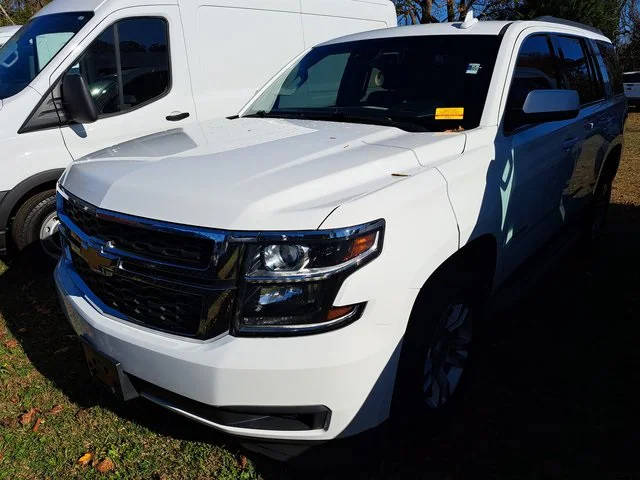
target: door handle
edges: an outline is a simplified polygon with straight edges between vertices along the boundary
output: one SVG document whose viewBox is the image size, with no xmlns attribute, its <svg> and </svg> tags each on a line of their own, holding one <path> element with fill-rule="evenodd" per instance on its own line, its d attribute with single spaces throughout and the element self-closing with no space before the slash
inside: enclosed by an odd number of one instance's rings
<svg viewBox="0 0 640 480">
<path fill-rule="evenodd" d="M 592 130 L 596 127 L 595 126 L 594 122 L 586 122 L 584 125 L 585 130 Z"/>
<path fill-rule="evenodd" d="M 568 152 L 572 150 L 575 145 L 579 142 L 579 138 L 569 138 L 563 142 L 562 147 L 565 152 Z"/>
<path fill-rule="evenodd" d="M 187 112 L 182 112 L 184 113 L 176 112 L 172 112 L 172 114 L 168 115 L 166 118 L 167 121 L 180 121 L 185 119 L 189 117 L 191 115 Z"/>
</svg>

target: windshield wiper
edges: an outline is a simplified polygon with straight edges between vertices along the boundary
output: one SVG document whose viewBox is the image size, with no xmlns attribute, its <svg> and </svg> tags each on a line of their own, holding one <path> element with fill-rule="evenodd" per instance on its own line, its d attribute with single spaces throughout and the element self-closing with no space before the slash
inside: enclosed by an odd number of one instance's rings
<svg viewBox="0 0 640 480">
<path fill-rule="evenodd" d="M 397 127 L 407 131 L 418 132 L 430 131 L 419 116 L 390 114 L 386 111 L 377 111 L 370 115 L 362 112 L 362 109 L 353 109 L 342 107 L 338 107 L 324 110 L 319 109 L 310 111 L 297 110 L 285 111 L 280 110 L 268 112 L 261 110 L 245 116 L 251 118 L 287 118 L 355 123 L 372 124 Z"/>
</svg>

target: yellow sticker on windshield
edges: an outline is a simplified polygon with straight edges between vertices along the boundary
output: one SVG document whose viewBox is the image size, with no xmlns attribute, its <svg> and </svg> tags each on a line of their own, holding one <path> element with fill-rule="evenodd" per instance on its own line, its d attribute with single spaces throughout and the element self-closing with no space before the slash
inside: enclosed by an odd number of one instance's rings
<svg viewBox="0 0 640 480">
<path fill-rule="evenodd" d="M 437 108 L 435 114 L 435 120 L 464 120 L 464 108 Z"/>
</svg>

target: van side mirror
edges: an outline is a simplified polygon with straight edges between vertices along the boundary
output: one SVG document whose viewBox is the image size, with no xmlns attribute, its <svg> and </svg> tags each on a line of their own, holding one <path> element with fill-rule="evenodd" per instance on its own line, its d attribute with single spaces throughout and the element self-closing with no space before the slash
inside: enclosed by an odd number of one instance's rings
<svg viewBox="0 0 640 480">
<path fill-rule="evenodd" d="M 98 117 L 97 109 L 89 91 L 88 87 L 83 76 L 76 73 L 71 73 L 64 76 L 62 84 L 62 102 L 67 118 L 78 123 L 91 123 L 96 121 Z"/>
<path fill-rule="evenodd" d="M 574 119 L 578 116 L 580 109 L 580 100 L 578 92 L 574 90 L 533 90 L 528 95 L 524 103 L 522 110 L 524 123 L 541 123 L 554 121 Z"/>
</svg>

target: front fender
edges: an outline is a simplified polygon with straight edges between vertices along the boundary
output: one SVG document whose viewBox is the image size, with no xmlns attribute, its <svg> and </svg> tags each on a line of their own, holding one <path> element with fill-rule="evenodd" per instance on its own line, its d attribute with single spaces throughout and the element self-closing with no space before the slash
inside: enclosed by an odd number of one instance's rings
<svg viewBox="0 0 640 480">
<path fill-rule="evenodd" d="M 447 185 L 441 174 L 435 169 L 419 169 L 410 176 L 398 177 L 398 181 L 382 189 L 341 205 L 323 223 L 320 228 L 334 228 L 354 225 L 381 218 L 385 218 L 386 226 L 383 251 L 379 257 L 346 279 L 336 299 L 336 305 L 345 305 L 387 297 L 390 291 L 397 291 L 400 296 L 410 289 L 417 293 L 434 271 L 458 250 L 458 226 L 447 196 Z"/>
</svg>

